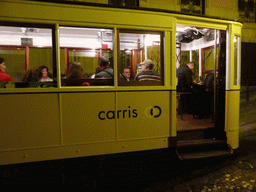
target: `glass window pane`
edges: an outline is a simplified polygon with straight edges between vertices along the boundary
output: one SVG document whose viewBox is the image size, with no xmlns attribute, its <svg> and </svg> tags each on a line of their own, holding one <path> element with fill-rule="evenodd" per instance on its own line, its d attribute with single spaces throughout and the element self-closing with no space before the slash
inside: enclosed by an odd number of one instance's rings
<svg viewBox="0 0 256 192">
<path fill-rule="evenodd" d="M 61 65 L 62 86 L 82 86 L 109 85 L 113 85 L 114 76 L 113 71 L 113 30 L 111 29 L 96 28 L 76 27 L 61 26 L 60 29 Z M 102 61 L 107 61 L 105 65 Z"/>
<path fill-rule="evenodd" d="M 53 79 L 57 80 L 56 79 L 56 72 L 53 71 L 53 61 L 52 57 L 53 53 L 52 48 L 52 28 L 31 27 L 23 26 L 20 23 L 19 26 L 0 26 L 0 56 L 4 61 L 4 65 L 0 64 L 1 75 L 0 80 L 2 82 L 9 81 L 9 83 L 4 83 L 4 86 L 0 87 L 12 88 L 35 87 L 49 87 L 56 86 L 56 80 L 54 83 Z M 8 80 L 8 76 L 10 76 L 11 80 Z"/>
<path fill-rule="evenodd" d="M 162 33 L 158 32 L 151 32 L 138 31 L 120 30 L 119 33 L 119 72 L 120 76 L 119 81 L 119 85 L 163 85 L 163 70 L 162 57 L 163 37 Z"/>
</svg>

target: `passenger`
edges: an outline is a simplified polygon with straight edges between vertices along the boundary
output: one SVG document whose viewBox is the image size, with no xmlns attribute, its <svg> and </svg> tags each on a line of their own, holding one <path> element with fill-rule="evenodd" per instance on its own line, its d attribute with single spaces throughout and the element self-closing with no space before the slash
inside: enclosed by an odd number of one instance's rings
<svg viewBox="0 0 256 192">
<path fill-rule="evenodd" d="M 130 68 L 124 68 L 123 73 L 121 75 L 121 80 L 124 81 L 131 81 L 131 75 Z"/>
<path fill-rule="evenodd" d="M 44 66 L 40 66 L 38 70 L 39 70 L 39 81 L 43 82 L 48 81 L 52 81 L 54 80 L 49 77 L 48 76 L 48 67 Z"/>
<path fill-rule="evenodd" d="M 95 78 L 95 75 L 101 71 L 99 66 L 96 67 L 96 71 L 91 77 L 91 78 Z"/>
<path fill-rule="evenodd" d="M 20 80 L 23 82 L 35 82 L 39 81 L 39 73 L 38 69 L 35 70 L 29 69 L 21 76 Z"/>
<path fill-rule="evenodd" d="M 192 90 L 194 84 L 192 76 L 193 74 L 192 70 L 193 70 L 195 66 L 194 62 L 190 62 L 185 65 L 180 66 L 177 70 L 176 72 L 176 76 L 178 79 L 177 92 L 180 92 L 180 102 L 178 108 L 178 113 L 181 113 L 181 109 L 183 113 L 193 114 L 193 110 L 195 107 L 195 100 L 193 97 L 192 93 L 193 89 Z M 181 104 L 182 102 L 182 106 Z"/>
<path fill-rule="evenodd" d="M 98 62 L 99 68 L 101 71 L 96 74 L 95 73 L 95 78 L 108 78 L 113 79 L 113 70 L 110 66 L 110 62 L 109 61 L 106 57 L 102 56 L 104 57 L 99 57 L 99 64 Z"/>
<path fill-rule="evenodd" d="M 195 83 L 193 81 L 192 77 L 193 73 L 192 70 L 193 70 L 195 65 L 194 62 L 189 62 L 188 64 L 180 66 L 177 70 L 176 72 L 176 76 L 178 79 L 177 91 L 182 92 L 188 92 L 192 91 L 192 87 Z"/>
<path fill-rule="evenodd" d="M 70 79 L 83 79 L 84 77 L 84 73 L 82 68 L 81 63 L 77 62 L 72 62 L 70 63 L 69 64 L 69 69 L 68 67 L 67 77 L 65 78 Z M 70 86 L 89 86 L 89 83 L 87 82 L 75 82 L 73 83 L 68 83 L 65 85 Z"/>
<path fill-rule="evenodd" d="M 136 81 L 151 80 L 160 81 L 161 77 L 157 73 L 153 71 L 154 64 L 152 60 L 145 60 L 141 63 L 142 67 L 142 72 L 141 72 L 136 75 L 134 80 Z"/>
<path fill-rule="evenodd" d="M 71 62 L 69 65 L 68 71 L 67 74 L 67 79 L 80 79 L 84 77 L 84 73 L 82 68 L 81 63 L 77 62 Z"/>
<path fill-rule="evenodd" d="M 206 91 L 214 91 L 214 83 L 215 85 L 214 80 L 214 73 L 215 75 L 214 71 L 208 74 L 207 75 L 204 81 L 204 84 L 203 85 Z"/>
<path fill-rule="evenodd" d="M 5 65 L 4 58 L 0 57 L 0 82 L 12 82 L 12 78 L 7 74 L 5 72 L 6 66 Z"/>
</svg>

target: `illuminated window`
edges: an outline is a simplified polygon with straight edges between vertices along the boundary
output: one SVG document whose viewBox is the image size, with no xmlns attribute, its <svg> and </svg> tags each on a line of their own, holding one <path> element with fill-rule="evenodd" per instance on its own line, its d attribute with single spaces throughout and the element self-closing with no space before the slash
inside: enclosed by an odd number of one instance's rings
<svg viewBox="0 0 256 192">
<path fill-rule="evenodd" d="M 91 85 L 89 86 L 98 85 L 113 85 L 114 80 L 113 69 L 113 29 L 94 28 L 76 27 L 60 26 L 60 49 L 61 56 L 60 58 L 61 68 L 62 86 L 74 86 Z M 100 59 L 104 58 L 109 61 L 109 66 L 102 66 L 98 67 Z"/>
<path fill-rule="evenodd" d="M 239 0 L 238 3 L 239 19 L 240 21 L 245 22 L 255 22 L 255 8 L 256 0 Z"/>
<path fill-rule="evenodd" d="M 180 0 L 181 11 L 183 12 L 199 14 L 205 14 L 205 0 Z"/>
<path fill-rule="evenodd" d="M 16 23 L 15 26 L 6 25 L 4 26 L 0 26 L 0 55 L 4 60 L 6 68 L 4 72 L 12 78 L 12 82 L 8 83 L 4 87 L 8 88 L 21 87 L 49 87 L 56 86 L 56 63 L 55 59 L 53 60 L 55 54 L 52 47 L 53 43 L 53 38 L 52 38 L 54 30 L 52 26 L 48 28 L 44 26 L 31 24 L 20 24 Z"/>
<path fill-rule="evenodd" d="M 109 1 L 109 5 L 117 6 L 120 7 L 124 6 L 125 7 L 139 7 L 139 0 L 109 0 L 108 3 Z"/>
<path fill-rule="evenodd" d="M 118 30 L 118 68 L 119 80 L 118 84 L 121 85 L 163 85 L 163 34 L 160 32 L 136 31 L 128 30 Z M 126 72 L 130 72 L 128 77 Z"/>
</svg>

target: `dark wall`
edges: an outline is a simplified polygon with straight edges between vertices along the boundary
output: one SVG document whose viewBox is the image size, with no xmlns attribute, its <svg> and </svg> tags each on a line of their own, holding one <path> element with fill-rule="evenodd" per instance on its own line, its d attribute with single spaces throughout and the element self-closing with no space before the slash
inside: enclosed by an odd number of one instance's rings
<svg viewBox="0 0 256 192">
<path fill-rule="evenodd" d="M 244 86 L 255 86 L 256 84 L 256 43 L 246 43 L 242 42 L 241 51 L 241 85 Z"/>
</svg>

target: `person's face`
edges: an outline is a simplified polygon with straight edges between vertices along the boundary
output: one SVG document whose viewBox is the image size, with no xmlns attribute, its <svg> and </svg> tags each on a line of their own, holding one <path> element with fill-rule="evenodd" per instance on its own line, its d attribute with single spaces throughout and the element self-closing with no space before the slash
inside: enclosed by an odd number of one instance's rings
<svg viewBox="0 0 256 192">
<path fill-rule="evenodd" d="M 6 67 L 4 62 L 0 64 L 0 71 L 1 69 L 4 73 L 6 68 Z"/>
<path fill-rule="evenodd" d="M 123 74 L 124 77 L 128 79 L 130 78 L 130 69 L 124 69 Z"/>
<path fill-rule="evenodd" d="M 142 71 L 144 71 L 148 68 L 147 67 L 146 65 L 142 65 Z"/>
<path fill-rule="evenodd" d="M 194 64 L 190 64 L 190 65 L 187 66 L 192 70 L 194 69 Z"/>
<path fill-rule="evenodd" d="M 42 71 L 42 77 L 45 78 L 48 76 L 48 72 L 46 68 L 45 67 Z"/>
</svg>

